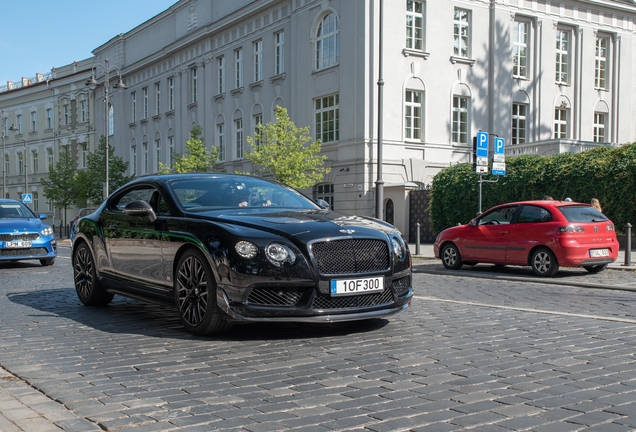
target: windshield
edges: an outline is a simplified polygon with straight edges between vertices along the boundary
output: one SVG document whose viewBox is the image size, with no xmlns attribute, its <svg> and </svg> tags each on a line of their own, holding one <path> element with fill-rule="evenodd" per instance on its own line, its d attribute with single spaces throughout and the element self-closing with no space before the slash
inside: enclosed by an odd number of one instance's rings
<svg viewBox="0 0 636 432">
<path fill-rule="evenodd" d="M 590 206 L 560 206 L 558 208 L 568 221 L 574 223 L 596 222 L 607 221 L 608 219 L 607 217 L 597 210 Z"/>
<path fill-rule="evenodd" d="M 30 209 L 23 204 L 18 202 L 2 202 L 0 205 L 0 218 L 36 218 L 36 216 L 32 213 Z"/>
<path fill-rule="evenodd" d="M 194 212 L 233 208 L 259 208 L 270 207 L 279 209 L 320 209 L 317 205 L 303 195 L 293 189 L 279 184 L 273 183 L 256 178 L 233 177 L 178 179 L 168 184 L 177 202 L 183 209 Z"/>
</svg>

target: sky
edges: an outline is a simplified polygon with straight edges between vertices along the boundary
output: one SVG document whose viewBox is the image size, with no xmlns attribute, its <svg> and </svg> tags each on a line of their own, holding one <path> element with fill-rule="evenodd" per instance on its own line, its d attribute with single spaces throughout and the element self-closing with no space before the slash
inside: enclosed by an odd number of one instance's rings
<svg viewBox="0 0 636 432">
<path fill-rule="evenodd" d="M 38 73 L 49 73 L 53 67 L 60 67 L 92 56 L 92 51 L 117 35 L 129 31 L 175 4 L 179 0 L 108 0 L 103 2 L 81 0 L 31 0 L 22 4 L 1 0 L 2 10 L 0 25 L 0 86 L 6 85 L 7 81 L 18 82 L 23 77 L 32 78 Z"/>
</svg>

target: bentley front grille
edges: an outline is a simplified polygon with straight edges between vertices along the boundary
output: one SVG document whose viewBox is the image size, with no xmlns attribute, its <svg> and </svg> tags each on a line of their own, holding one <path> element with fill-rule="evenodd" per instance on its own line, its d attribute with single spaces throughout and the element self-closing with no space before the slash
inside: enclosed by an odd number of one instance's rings
<svg viewBox="0 0 636 432">
<path fill-rule="evenodd" d="M 388 244 L 385 241 L 368 239 L 347 239 L 343 240 L 339 240 L 320 242 L 314 243 L 311 247 L 311 251 L 319 272 L 324 275 L 353 274 L 358 274 L 369 273 L 388 270 L 390 265 Z"/>
</svg>

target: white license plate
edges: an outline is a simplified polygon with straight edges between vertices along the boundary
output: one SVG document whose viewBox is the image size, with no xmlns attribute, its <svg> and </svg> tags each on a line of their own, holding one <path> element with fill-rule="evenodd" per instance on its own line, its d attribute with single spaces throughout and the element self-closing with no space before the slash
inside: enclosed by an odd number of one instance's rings
<svg viewBox="0 0 636 432">
<path fill-rule="evenodd" d="M 590 257 L 594 258 L 595 257 L 606 257 L 610 255 L 609 249 L 594 249 L 589 251 L 590 255 Z"/>
<path fill-rule="evenodd" d="M 363 294 L 371 293 L 382 292 L 384 288 L 384 277 L 372 277 L 370 278 L 351 279 L 335 280 L 331 280 L 331 296 L 339 296 Z"/>
<path fill-rule="evenodd" d="M 23 241 L 18 240 L 14 241 L 10 241 L 5 243 L 5 247 L 9 249 L 18 248 L 30 248 L 32 245 L 32 241 Z"/>
</svg>

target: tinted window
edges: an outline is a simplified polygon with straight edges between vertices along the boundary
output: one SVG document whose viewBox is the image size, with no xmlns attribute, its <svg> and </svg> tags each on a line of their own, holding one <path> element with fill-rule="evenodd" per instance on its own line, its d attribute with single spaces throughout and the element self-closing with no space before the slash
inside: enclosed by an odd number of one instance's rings
<svg viewBox="0 0 636 432">
<path fill-rule="evenodd" d="M 607 217 L 597 210 L 590 206 L 562 206 L 558 208 L 568 221 L 573 223 L 596 222 L 606 221 L 609 219 Z"/>
<path fill-rule="evenodd" d="M 549 211 L 543 208 L 531 205 L 524 205 L 517 219 L 517 223 L 529 223 L 544 222 L 548 222 L 552 220 L 552 216 Z"/>
<path fill-rule="evenodd" d="M 26 206 L 19 202 L 7 202 L 3 203 L 0 203 L 0 218 L 32 218 L 36 217 L 32 211 Z"/>
<path fill-rule="evenodd" d="M 141 200 L 146 201 L 148 204 L 155 189 L 147 186 L 143 186 L 133 190 L 129 191 L 125 194 L 115 198 L 111 201 L 110 206 L 111 209 L 117 209 L 123 211 L 124 207 L 128 204 L 133 201 Z"/>
<path fill-rule="evenodd" d="M 502 224 L 509 224 L 518 206 L 509 206 L 496 209 L 487 213 L 479 219 L 479 225 Z"/>
</svg>

